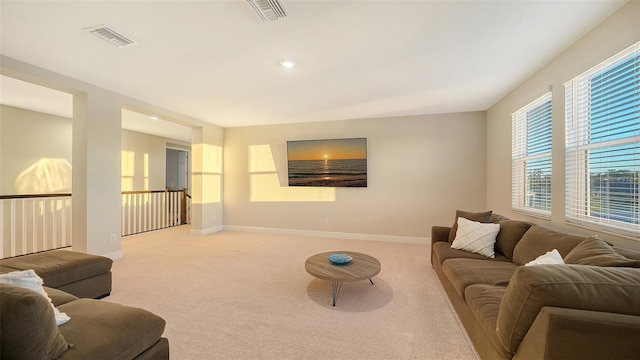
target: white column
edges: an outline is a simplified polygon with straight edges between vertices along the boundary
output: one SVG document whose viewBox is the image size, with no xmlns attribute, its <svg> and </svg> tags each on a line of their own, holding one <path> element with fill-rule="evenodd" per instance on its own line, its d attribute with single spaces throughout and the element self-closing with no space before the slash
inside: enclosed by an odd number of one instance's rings
<svg viewBox="0 0 640 360">
<path fill-rule="evenodd" d="M 223 216 L 222 193 L 223 186 L 222 173 L 223 129 L 213 126 L 204 126 L 193 129 L 192 151 L 192 195 L 191 218 L 191 233 L 195 235 L 204 235 L 223 230 Z"/>
</svg>

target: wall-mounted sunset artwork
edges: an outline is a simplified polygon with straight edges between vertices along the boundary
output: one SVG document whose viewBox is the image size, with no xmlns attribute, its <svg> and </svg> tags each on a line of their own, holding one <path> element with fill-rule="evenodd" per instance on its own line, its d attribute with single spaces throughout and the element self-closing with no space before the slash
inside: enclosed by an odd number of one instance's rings
<svg viewBox="0 0 640 360">
<path fill-rule="evenodd" d="M 311 140 L 287 141 L 288 173 L 288 186 L 353 187 L 367 187 L 367 143 L 366 138 L 351 138 L 345 139 Z"/>
</svg>

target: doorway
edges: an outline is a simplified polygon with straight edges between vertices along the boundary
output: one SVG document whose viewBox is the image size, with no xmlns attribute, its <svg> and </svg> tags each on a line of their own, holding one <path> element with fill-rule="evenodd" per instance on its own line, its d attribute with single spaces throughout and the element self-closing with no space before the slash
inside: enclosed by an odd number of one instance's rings
<svg viewBox="0 0 640 360">
<path fill-rule="evenodd" d="M 189 161 L 188 157 L 189 157 L 188 151 L 184 150 L 167 148 L 166 151 L 166 188 L 170 190 L 181 190 L 186 188 L 189 194 L 189 166 L 188 168 Z"/>
</svg>

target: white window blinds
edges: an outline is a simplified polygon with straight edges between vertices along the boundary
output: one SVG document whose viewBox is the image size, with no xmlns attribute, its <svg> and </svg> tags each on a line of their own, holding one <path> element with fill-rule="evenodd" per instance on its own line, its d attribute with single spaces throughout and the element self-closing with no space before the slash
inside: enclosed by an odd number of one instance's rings
<svg viewBox="0 0 640 360">
<path fill-rule="evenodd" d="M 573 79 L 565 84 L 566 106 L 566 218 L 569 223 L 640 239 L 640 43 L 636 43 L 622 52 Z"/>
<path fill-rule="evenodd" d="M 516 112 L 512 116 L 512 209 L 518 211 L 549 219 L 551 211 L 551 171 L 552 163 L 551 159 L 552 141 L 552 108 L 551 93 L 549 92 Z"/>
</svg>

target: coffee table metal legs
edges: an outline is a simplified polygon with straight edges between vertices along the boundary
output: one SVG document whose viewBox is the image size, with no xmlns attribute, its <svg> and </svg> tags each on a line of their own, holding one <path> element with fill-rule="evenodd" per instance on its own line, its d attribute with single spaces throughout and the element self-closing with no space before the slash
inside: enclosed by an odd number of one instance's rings
<svg viewBox="0 0 640 360">
<path fill-rule="evenodd" d="M 342 282 L 340 281 L 332 281 L 332 306 L 335 306 L 342 286 Z M 369 280 L 372 285 L 374 285 L 374 284 L 371 278 Z"/>
<path fill-rule="evenodd" d="M 333 299 L 332 305 L 335 306 L 336 304 L 337 299 L 342 286 L 342 282 L 336 281 L 332 281 L 332 301 Z"/>
</svg>

